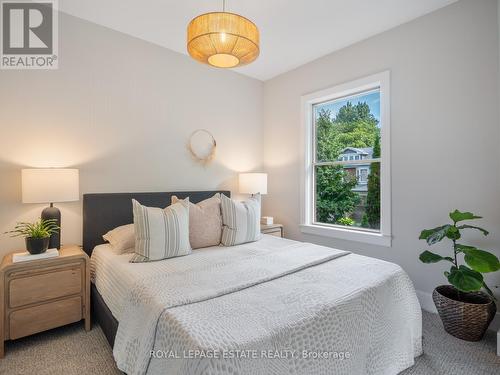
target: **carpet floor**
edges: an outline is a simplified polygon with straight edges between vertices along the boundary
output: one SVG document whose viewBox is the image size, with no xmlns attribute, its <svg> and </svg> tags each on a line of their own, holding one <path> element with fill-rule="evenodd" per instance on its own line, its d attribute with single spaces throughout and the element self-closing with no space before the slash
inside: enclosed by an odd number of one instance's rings
<svg viewBox="0 0 500 375">
<path fill-rule="evenodd" d="M 114 363 L 111 350 L 100 327 L 95 325 L 89 333 L 85 332 L 81 323 L 77 323 L 69 326 L 60 328 L 25 338 L 6 343 L 6 357 L 0 361 L 0 374 L 15 375 L 60 375 L 120 374 Z M 500 374 L 500 357 L 496 357 L 496 335 L 490 331 L 481 342 L 471 343 L 454 338 L 445 332 L 437 315 L 424 312 L 423 321 L 423 334 L 424 354 L 416 359 L 415 365 L 401 374 L 406 375 L 487 375 Z"/>
</svg>

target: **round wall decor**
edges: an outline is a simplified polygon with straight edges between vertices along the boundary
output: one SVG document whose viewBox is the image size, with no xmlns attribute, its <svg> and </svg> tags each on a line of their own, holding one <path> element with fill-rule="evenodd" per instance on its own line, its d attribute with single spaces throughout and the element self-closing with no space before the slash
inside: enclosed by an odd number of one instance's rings
<svg viewBox="0 0 500 375">
<path fill-rule="evenodd" d="M 214 159 L 217 145 L 214 137 L 208 130 L 204 129 L 197 129 L 190 135 L 187 147 L 190 153 L 195 160 L 203 164 L 207 164 Z"/>
</svg>

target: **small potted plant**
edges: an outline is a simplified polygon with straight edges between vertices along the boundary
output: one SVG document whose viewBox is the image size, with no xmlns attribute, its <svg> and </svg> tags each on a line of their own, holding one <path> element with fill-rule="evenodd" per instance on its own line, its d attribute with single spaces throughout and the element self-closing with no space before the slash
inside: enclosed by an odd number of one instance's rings
<svg viewBox="0 0 500 375">
<path fill-rule="evenodd" d="M 56 223 L 58 221 L 54 219 L 43 220 L 45 219 L 41 219 L 34 223 L 29 223 L 23 222 L 17 223 L 13 231 L 5 232 L 12 235 L 12 237 L 21 236 L 25 237 L 26 247 L 27 251 L 31 254 L 38 254 L 43 253 L 48 249 L 50 237 L 53 233 L 57 232 L 59 228 Z"/>
<path fill-rule="evenodd" d="M 484 236 L 488 235 L 488 231 L 476 226 L 460 223 L 467 220 L 481 219 L 470 212 L 462 212 L 455 210 L 449 214 L 453 223 L 422 231 L 419 238 L 425 240 L 430 247 L 446 238 L 452 241 L 452 251 L 451 256 L 442 256 L 427 250 L 421 253 L 419 259 L 424 263 L 433 263 L 444 261 L 451 263 L 450 270 L 443 273 L 451 285 L 443 285 L 436 287 L 433 293 L 433 299 L 446 331 L 457 338 L 469 341 L 480 341 L 496 313 L 495 298 L 491 290 L 485 283 L 483 274 L 499 271 L 500 265 L 498 258 L 489 252 L 459 242 L 462 230 L 471 229 L 480 231 Z M 460 264 L 459 259 L 462 255 L 465 264 Z"/>
</svg>

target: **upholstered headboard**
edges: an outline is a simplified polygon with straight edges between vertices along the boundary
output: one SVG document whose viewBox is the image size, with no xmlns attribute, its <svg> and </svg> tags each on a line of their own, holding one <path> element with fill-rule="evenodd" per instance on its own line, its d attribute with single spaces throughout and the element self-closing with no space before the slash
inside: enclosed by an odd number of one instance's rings
<svg viewBox="0 0 500 375">
<path fill-rule="evenodd" d="M 110 193 L 88 194 L 83 194 L 83 250 L 90 256 L 95 246 L 104 243 L 102 236 L 110 230 L 118 226 L 133 223 L 132 202 L 132 198 L 147 206 L 164 208 L 171 204 L 171 197 L 174 195 L 182 199 L 189 197 L 191 202 L 196 203 L 211 197 L 216 193 L 222 193 L 230 198 L 230 191 L 200 191 L 188 192 L 164 192 L 142 193 Z"/>
</svg>

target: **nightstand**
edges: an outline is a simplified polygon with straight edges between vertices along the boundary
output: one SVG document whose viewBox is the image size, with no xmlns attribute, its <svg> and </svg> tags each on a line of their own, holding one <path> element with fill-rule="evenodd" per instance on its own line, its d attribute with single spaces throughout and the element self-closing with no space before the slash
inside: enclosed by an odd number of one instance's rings
<svg viewBox="0 0 500 375">
<path fill-rule="evenodd" d="M 264 234 L 268 234 L 281 237 L 283 238 L 284 236 L 284 232 L 283 225 L 281 224 L 275 224 L 267 225 L 261 224 L 261 233 Z"/>
<path fill-rule="evenodd" d="M 59 257 L 12 263 L 12 253 L 5 256 L 0 266 L 0 358 L 4 357 L 4 341 L 19 338 L 85 319 L 85 330 L 89 331 L 91 327 L 90 314 L 90 281 L 89 258 L 79 246 L 65 246 L 60 249 Z"/>
</svg>

